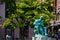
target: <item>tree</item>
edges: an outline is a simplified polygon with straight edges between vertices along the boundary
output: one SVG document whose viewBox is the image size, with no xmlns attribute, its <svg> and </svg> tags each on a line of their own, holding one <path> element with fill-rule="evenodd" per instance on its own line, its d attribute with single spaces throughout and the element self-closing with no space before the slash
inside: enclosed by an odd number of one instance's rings
<svg viewBox="0 0 60 40">
<path fill-rule="evenodd" d="M 44 24 L 46 26 L 50 25 L 50 22 L 49 23 L 50 19 L 54 19 L 55 15 L 53 14 L 54 8 L 53 6 L 51 6 L 51 3 L 53 3 L 53 0 L 50 0 L 49 1 L 47 0 L 45 2 L 41 2 L 39 0 L 20 0 L 20 3 L 19 4 L 17 4 L 14 6 L 15 3 L 14 2 L 12 2 L 12 0 L 10 0 L 10 1 L 8 0 L 7 2 L 7 5 L 9 3 L 11 4 L 11 7 L 12 7 L 10 11 L 10 8 L 7 9 L 8 12 L 7 12 L 9 16 L 8 16 L 8 18 L 3 25 L 5 28 L 8 27 L 10 24 L 15 29 L 16 27 L 20 27 L 22 31 L 24 30 L 24 26 L 27 25 L 25 24 L 26 19 L 29 19 L 30 20 L 30 23 L 29 24 L 30 26 L 33 26 L 33 23 L 35 19 L 38 19 L 40 16 L 44 16 Z M 22 32 L 22 40 L 24 40 L 24 33 Z M 12 10 L 12 8 L 16 10 Z M 13 0 L 14 1 L 14 0 Z M 8 1 L 9 1 L 9 2 Z M 11 3 L 10 2 L 11 2 Z M 13 7 L 12 6 L 13 6 Z"/>
<path fill-rule="evenodd" d="M 39 0 L 32 0 L 34 1 L 30 0 L 21 0 L 19 5 L 16 7 L 18 7 L 17 12 L 18 10 L 18 15 L 20 13 L 19 17 L 20 16 L 22 16 L 22 18 L 20 18 L 25 20 L 26 18 L 30 19 L 30 24 L 33 24 L 34 20 L 38 18 L 43 15 L 45 19 L 44 18 L 44 22 L 45 26 L 48 26 L 50 23 L 49 22 L 51 18 L 54 19 L 54 17 L 55 17 L 53 13 L 54 9 L 53 5 L 52 7 L 51 4 L 52 2 L 53 4 L 53 0 L 48 0 L 50 1 L 46 0 L 46 2 L 39 2 Z"/>
</svg>

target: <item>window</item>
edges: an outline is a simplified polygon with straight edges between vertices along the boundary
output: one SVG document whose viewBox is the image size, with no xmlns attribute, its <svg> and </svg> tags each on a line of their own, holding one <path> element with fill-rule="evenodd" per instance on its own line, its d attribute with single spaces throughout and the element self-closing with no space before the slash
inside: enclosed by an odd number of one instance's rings
<svg viewBox="0 0 60 40">
<path fill-rule="evenodd" d="M 26 26 L 24 28 L 24 35 L 27 39 L 29 32 L 29 28 L 30 27 Z"/>
<path fill-rule="evenodd" d="M 16 9 L 16 5 L 15 0 L 8 0 L 10 1 L 6 1 L 5 6 L 5 17 L 8 18 L 10 14 L 14 14 Z"/>
<path fill-rule="evenodd" d="M 29 32 L 29 26 L 30 20 L 28 19 L 27 18 L 25 23 L 24 30 L 24 35 L 27 39 Z"/>
<path fill-rule="evenodd" d="M 7 18 L 8 17 L 8 13 L 7 9 L 9 8 L 7 4 L 5 2 L 5 17 Z"/>
</svg>

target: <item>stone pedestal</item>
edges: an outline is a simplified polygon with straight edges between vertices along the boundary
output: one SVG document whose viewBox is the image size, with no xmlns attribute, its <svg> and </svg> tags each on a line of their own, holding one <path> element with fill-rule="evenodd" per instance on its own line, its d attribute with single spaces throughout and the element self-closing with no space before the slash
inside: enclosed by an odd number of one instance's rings
<svg viewBox="0 0 60 40">
<path fill-rule="evenodd" d="M 49 38 L 43 38 L 37 37 L 39 38 L 35 37 L 32 37 L 32 40 L 51 40 L 51 38 L 47 37 Z"/>
</svg>

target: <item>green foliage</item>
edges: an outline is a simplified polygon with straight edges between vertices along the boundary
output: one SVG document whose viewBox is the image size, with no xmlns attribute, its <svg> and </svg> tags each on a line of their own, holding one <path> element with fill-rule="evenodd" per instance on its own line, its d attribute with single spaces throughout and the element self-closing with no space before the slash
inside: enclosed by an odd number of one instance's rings
<svg viewBox="0 0 60 40">
<path fill-rule="evenodd" d="M 18 4 L 16 4 L 17 5 L 11 8 L 15 9 L 17 9 L 13 11 L 15 12 L 10 11 L 9 8 L 7 9 L 9 10 L 8 13 L 10 12 L 9 17 L 8 21 L 7 19 L 6 22 L 5 21 L 4 26 L 12 25 L 13 27 L 14 28 L 19 27 L 24 28 L 25 23 L 26 19 L 30 19 L 30 26 L 32 26 L 34 21 L 36 20 L 34 19 L 38 19 L 40 16 L 44 16 L 44 25 L 46 26 L 50 25 L 50 21 L 49 23 L 50 19 L 54 19 L 55 15 L 53 14 L 54 8 L 55 7 L 51 6 L 51 3 L 53 3 L 53 0 L 49 1 L 51 0 L 48 1 L 48 0 L 45 2 L 41 2 L 38 0 L 20 0 L 20 3 Z M 12 3 L 11 4 L 12 7 L 15 3 L 13 3 L 11 0 Z M 7 4 L 8 3 L 11 1 L 8 2 L 7 0 Z M 14 21 L 15 19 L 15 23 Z M 14 13 L 14 14 L 13 15 L 13 13 Z"/>
<path fill-rule="evenodd" d="M 55 17 L 54 13 L 53 15 L 54 7 L 50 5 L 52 4 L 54 0 L 50 0 L 52 1 L 48 0 L 50 1 L 46 0 L 46 2 L 39 2 L 39 0 L 21 0 L 21 1 L 17 6 L 19 10 L 22 10 L 20 11 L 24 13 L 21 13 L 26 16 L 23 18 L 27 19 L 26 18 L 30 19 L 30 24 L 31 26 L 36 18 L 37 20 L 40 16 L 44 16 L 45 20 L 44 18 L 44 25 L 46 26 L 50 25 L 49 21 L 51 20 L 49 19 L 54 19 Z"/>
</svg>

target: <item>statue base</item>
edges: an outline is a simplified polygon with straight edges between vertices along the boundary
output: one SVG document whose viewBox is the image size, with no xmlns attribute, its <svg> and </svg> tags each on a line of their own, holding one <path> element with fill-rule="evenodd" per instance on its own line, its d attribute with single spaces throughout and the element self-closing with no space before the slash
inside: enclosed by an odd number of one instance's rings
<svg viewBox="0 0 60 40">
<path fill-rule="evenodd" d="M 32 37 L 32 40 L 51 40 L 51 38 L 44 38 L 36 37 Z"/>
<path fill-rule="evenodd" d="M 32 36 L 32 40 L 51 40 L 51 38 L 50 37 L 38 34 L 39 35 L 36 34 L 33 38 Z"/>
</svg>

